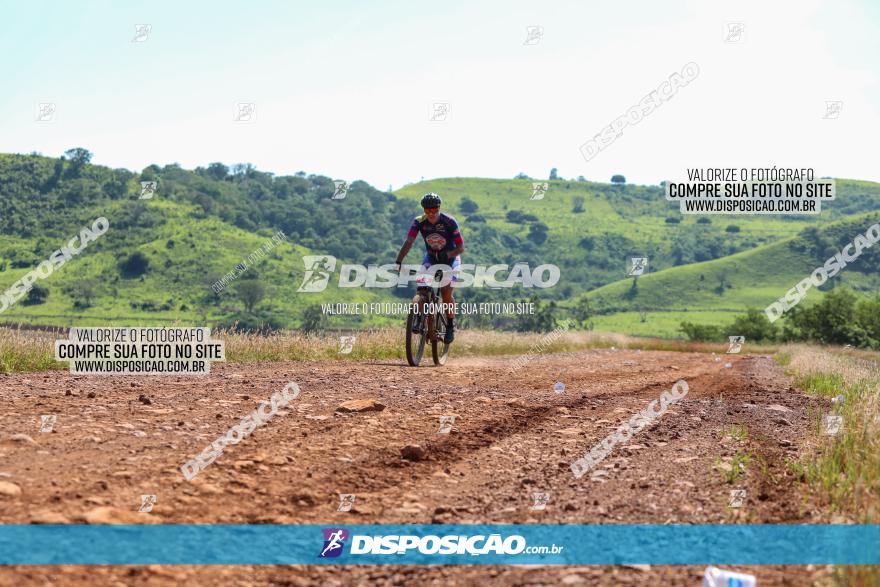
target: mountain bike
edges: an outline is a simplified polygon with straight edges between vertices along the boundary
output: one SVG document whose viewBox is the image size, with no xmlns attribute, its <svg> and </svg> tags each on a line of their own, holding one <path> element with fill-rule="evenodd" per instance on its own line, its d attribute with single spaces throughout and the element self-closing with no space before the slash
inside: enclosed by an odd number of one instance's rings
<svg viewBox="0 0 880 587">
<path fill-rule="evenodd" d="M 442 299 L 439 292 L 439 283 L 442 278 L 442 270 L 437 270 L 434 276 L 426 275 L 420 275 L 417 279 L 417 293 L 418 301 L 411 304 L 406 323 L 406 352 L 407 360 L 410 366 L 419 366 L 426 346 L 426 342 L 430 342 L 433 361 L 436 366 L 443 366 L 446 362 L 450 346 L 444 342 L 448 319 L 442 308 Z"/>
</svg>

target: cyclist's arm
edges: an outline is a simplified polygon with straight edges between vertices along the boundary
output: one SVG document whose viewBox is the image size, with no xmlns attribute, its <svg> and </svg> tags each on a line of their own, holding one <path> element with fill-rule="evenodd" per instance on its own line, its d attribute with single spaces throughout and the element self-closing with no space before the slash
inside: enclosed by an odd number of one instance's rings
<svg viewBox="0 0 880 587">
<path fill-rule="evenodd" d="M 457 226 L 456 226 L 453 233 L 453 242 L 456 246 L 456 248 L 448 252 L 447 255 L 450 259 L 461 254 L 464 249 L 463 239 Z"/>
<path fill-rule="evenodd" d="M 416 236 L 408 236 L 401 248 L 397 256 L 395 263 L 399 265 L 407 255 L 411 248 L 415 240 Z"/>
</svg>

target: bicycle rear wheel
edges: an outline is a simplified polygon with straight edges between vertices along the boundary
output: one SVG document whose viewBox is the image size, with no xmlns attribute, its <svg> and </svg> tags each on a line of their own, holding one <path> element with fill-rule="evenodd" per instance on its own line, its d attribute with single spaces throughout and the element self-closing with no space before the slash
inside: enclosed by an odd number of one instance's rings
<svg viewBox="0 0 880 587">
<path fill-rule="evenodd" d="M 406 355 L 409 366 L 419 366 L 423 356 L 427 337 L 425 321 L 425 316 L 420 315 L 418 308 L 414 304 L 410 309 L 406 322 Z M 413 327 L 416 323 L 418 318 L 422 318 L 419 322 L 418 334 L 413 332 Z"/>
</svg>

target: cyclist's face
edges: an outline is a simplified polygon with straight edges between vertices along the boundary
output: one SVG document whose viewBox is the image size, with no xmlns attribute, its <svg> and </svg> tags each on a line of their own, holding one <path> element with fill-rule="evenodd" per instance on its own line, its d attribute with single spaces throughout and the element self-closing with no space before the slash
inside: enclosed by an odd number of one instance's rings
<svg viewBox="0 0 880 587">
<path fill-rule="evenodd" d="M 423 208 L 424 211 L 428 219 L 431 223 L 436 223 L 439 215 L 439 208 Z"/>
</svg>

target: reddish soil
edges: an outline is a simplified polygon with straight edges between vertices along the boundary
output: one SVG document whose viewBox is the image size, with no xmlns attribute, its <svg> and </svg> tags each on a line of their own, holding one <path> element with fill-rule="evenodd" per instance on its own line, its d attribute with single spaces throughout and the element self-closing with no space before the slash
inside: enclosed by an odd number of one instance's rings
<svg viewBox="0 0 880 587">
<path fill-rule="evenodd" d="M 0 495 L 0 522 L 13 523 L 157 522 L 162 523 L 593 523 L 827 523 L 827 516 L 800 496 L 800 486 L 784 462 L 800 453 L 822 402 L 796 391 L 769 356 L 730 355 L 716 362 L 706 354 L 597 350 L 541 356 L 511 376 L 506 371 L 515 357 L 455 358 L 454 351 L 446 367 L 412 369 L 397 361 L 215 365 L 209 376 L 72 376 L 62 372 L 0 376 L 0 480 L 20 486 L 21 496 Z M 435 585 L 698 585 L 704 567 L 678 566 L 536 566 L 61 566 L 0 568 L 0 585 L 203 585 Z M 191 481 L 184 480 L 179 468 L 290 380 L 300 384 L 302 395 L 242 443 L 232 447 Z M 689 393 L 654 425 L 633 436 L 587 475 L 576 480 L 568 465 L 680 379 L 688 381 Z M 758 576 L 758 585 L 803 585 L 828 576 L 825 567 L 737 567 Z M 739 452 L 753 455 L 743 475 L 732 483 L 723 481 L 719 463 Z M 336 407 L 351 399 L 375 399 L 387 407 L 381 411 L 338 413 Z M 426 451 L 423 461 L 403 460 L 400 448 L 416 443 Z M 545 510 L 531 510 L 533 491 L 551 494 Z M 340 493 L 357 495 L 351 512 L 337 512 Z M 142 493 L 158 496 L 151 514 L 138 512 Z M 57 414 L 53 433 L 39 432 L 42 414 Z M 440 415 L 456 416 L 451 433 L 438 434 Z M 742 507 L 730 507 L 731 489 L 747 490 Z M 746 427 L 748 438 L 730 438 L 733 425 Z M 566 384 L 563 394 L 553 391 L 556 380 Z"/>
</svg>

